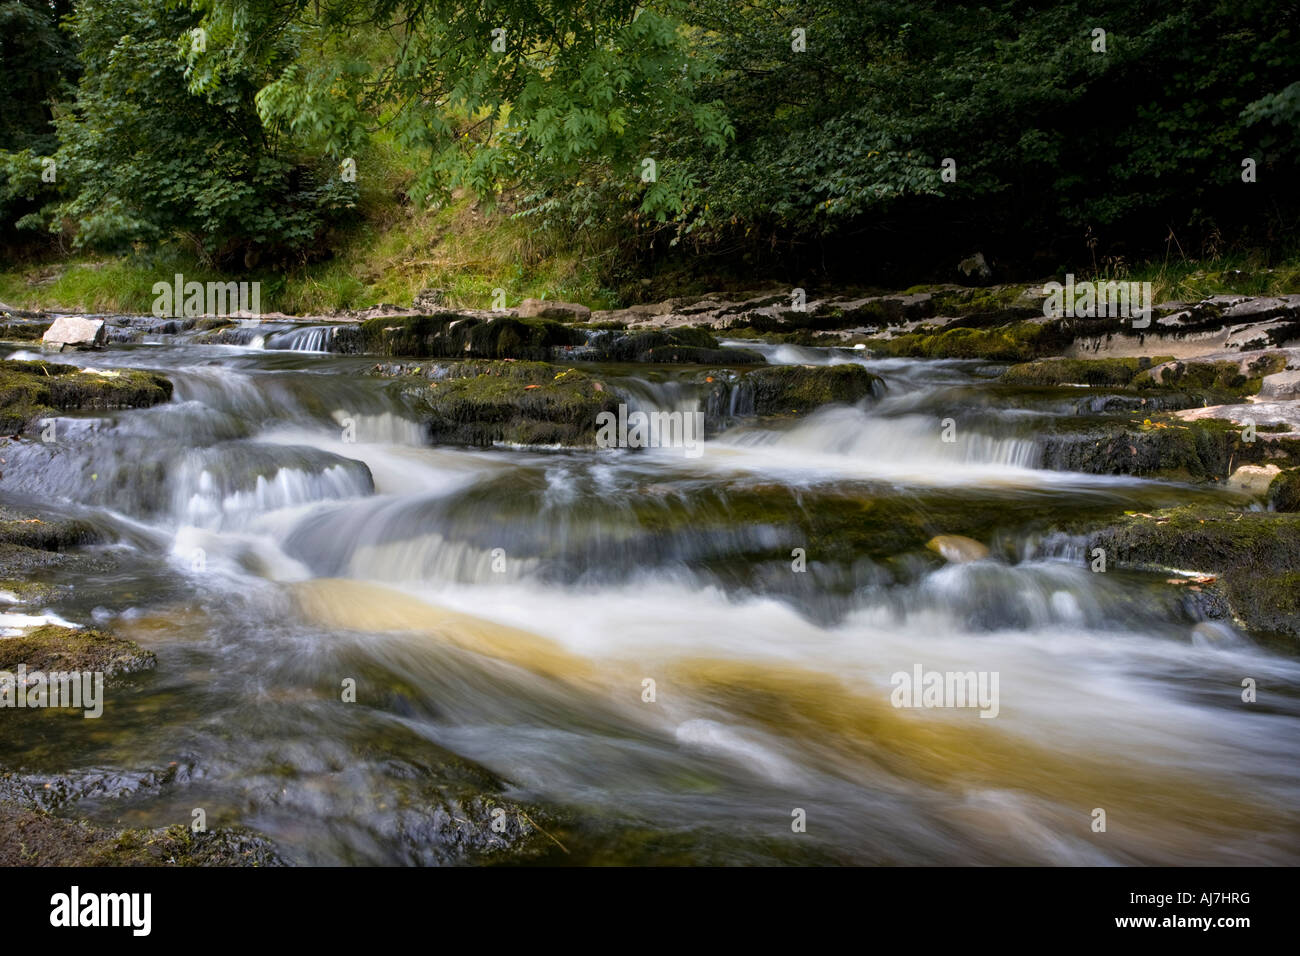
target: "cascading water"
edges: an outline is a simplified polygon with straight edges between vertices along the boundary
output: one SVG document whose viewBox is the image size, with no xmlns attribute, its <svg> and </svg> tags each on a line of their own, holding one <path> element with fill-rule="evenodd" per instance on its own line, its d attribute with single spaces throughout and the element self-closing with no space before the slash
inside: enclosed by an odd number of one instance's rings
<svg viewBox="0 0 1300 956">
<path fill-rule="evenodd" d="M 111 353 L 114 364 L 159 369 L 176 384 L 171 403 L 56 429 L 56 442 L 12 442 L 4 454 L 5 500 L 38 500 L 111 531 L 112 571 L 90 562 L 70 574 L 60 613 L 72 622 L 106 624 L 158 653 L 158 671 L 115 695 L 93 736 L 66 722 L 14 733 L 7 761 L 30 775 L 59 772 L 80 795 L 79 812 L 167 823 L 205 805 L 210 822 L 243 823 L 270 837 L 293 863 L 440 862 L 456 858 L 446 794 L 482 792 L 552 808 L 566 822 L 564 859 L 577 862 L 1297 863 L 1300 700 L 1279 691 L 1268 710 L 1234 707 L 1241 677 L 1294 688 L 1300 664 L 1198 617 L 1150 575 L 1091 573 L 1061 520 L 1185 502 L 1214 492 L 1128 479 L 1043 470 L 1029 420 L 1062 411 L 1003 407 L 972 365 L 867 359 L 846 350 L 768 349 L 769 362 L 861 362 L 887 380 L 883 396 L 778 426 L 731 413 L 696 460 L 666 450 L 475 450 L 427 446 L 418 414 L 389 382 L 361 374 L 373 360 L 324 354 L 329 327 L 272 332 L 263 352 L 227 346 L 126 346 Z M 1000 675 L 998 715 L 893 707 L 891 675 L 922 669 Z M 701 407 L 698 384 L 621 369 L 606 377 L 633 407 L 686 412 Z M 969 563 L 936 565 L 926 546 L 936 535 L 964 535 L 989 543 L 990 555 Z M 1087 813 L 1101 805 L 1116 822 L 1114 839 L 1096 840 Z M 809 831 L 792 840 L 791 808 L 807 810 Z M 359 688 L 355 705 L 338 702 L 344 680 Z M 962 441 L 937 437 L 949 417 Z"/>
<path fill-rule="evenodd" d="M 317 352 L 327 352 L 336 327 L 327 325 L 315 325 L 296 328 L 269 336 L 265 343 L 265 348 L 275 350 L 283 350 Z"/>
</svg>

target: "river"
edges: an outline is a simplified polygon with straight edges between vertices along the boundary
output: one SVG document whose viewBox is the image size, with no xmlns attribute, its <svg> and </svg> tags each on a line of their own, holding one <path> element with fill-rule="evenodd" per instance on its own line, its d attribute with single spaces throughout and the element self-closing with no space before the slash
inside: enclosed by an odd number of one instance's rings
<svg viewBox="0 0 1300 956">
<path fill-rule="evenodd" d="M 1183 589 L 1149 573 L 1092 570 L 1072 523 L 1222 495 L 1185 485 L 1041 469 L 1036 429 L 1079 408 L 1067 398 L 1038 403 L 997 385 L 977 362 L 869 359 L 852 351 L 762 347 L 770 363 L 862 362 L 886 382 L 882 396 L 779 424 L 736 417 L 713 421 L 700 458 L 672 450 L 428 447 L 414 409 L 366 357 L 323 354 L 320 329 L 236 346 L 187 344 L 183 337 L 57 357 L 86 366 L 155 369 L 175 383 L 173 401 L 147 409 L 59 420 L 55 441 L 10 444 L 0 494 L 4 503 L 88 519 L 106 533 L 102 564 L 62 575 L 59 616 L 127 636 L 158 654 L 157 670 L 111 692 L 99 721 L 54 714 L 8 726 L 4 765 L 66 790 L 79 815 L 135 827 L 187 822 L 202 807 L 209 825 L 242 824 L 268 836 L 288 862 L 304 864 L 464 863 L 465 834 L 492 826 L 478 792 L 538 810 L 551 849 L 536 859 L 578 863 L 1132 864 L 1295 864 L 1300 861 L 1300 662 L 1217 622 L 1198 621 Z M 970 707 L 894 707 L 892 676 L 924 671 L 998 674 L 997 717 Z M 672 367 L 595 368 L 637 407 L 694 409 L 697 395 Z M 924 546 L 942 534 L 965 534 L 992 547 L 989 559 L 945 564 Z M 1242 679 L 1258 681 L 1261 703 L 1241 702 Z M 962 440 L 938 440 L 948 416 Z"/>
</svg>

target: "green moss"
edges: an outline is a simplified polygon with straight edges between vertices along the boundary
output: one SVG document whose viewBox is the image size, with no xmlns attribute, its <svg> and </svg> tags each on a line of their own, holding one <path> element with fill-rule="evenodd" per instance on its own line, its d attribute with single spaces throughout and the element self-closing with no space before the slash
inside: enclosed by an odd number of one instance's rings
<svg viewBox="0 0 1300 956">
<path fill-rule="evenodd" d="M 1268 503 L 1275 511 L 1287 513 L 1300 512 L 1300 470 L 1293 470 L 1282 471 L 1275 477 L 1268 490 Z"/>
<path fill-rule="evenodd" d="M 1072 336 L 1061 322 L 1021 322 L 990 328 L 949 328 L 942 330 L 921 330 L 888 338 L 869 338 L 862 340 L 875 355 L 907 357 L 982 359 L 992 361 L 1024 362 L 1058 352 L 1072 341 Z"/>
<path fill-rule="evenodd" d="M 998 314 L 1011 311 L 1026 289 L 1022 286 L 994 286 L 965 289 L 946 289 L 933 293 L 932 300 L 935 314 L 942 316 L 964 316 Z M 1017 317 L 1027 317 L 1037 311 L 1041 313 L 1041 309 L 1022 307 Z"/>
<path fill-rule="evenodd" d="M 1158 415 L 1140 422 L 1095 421 L 1081 424 L 1074 418 L 1058 422 L 1060 431 L 1042 436 L 1043 465 L 1049 468 L 1098 474 L 1127 474 L 1184 481 L 1220 481 L 1225 479 L 1241 464 L 1300 464 L 1300 439 L 1257 437 L 1252 443 L 1242 440 L 1242 427 L 1230 421 L 1215 419 L 1181 420 L 1169 415 Z"/>
<path fill-rule="evenodd" d="M 98 542 L 102 536 L 90 523 L 78 520 L 66 519 L 44 520 L 0 507 L 0 543 L 34 549 L 53 551 L 65 550 L 70 547 Z"/>
<path fill-rule="evenodd" d="M 45 625 L 30 630 L 20 635 L 0 640 L 0 670 L 14 671 L 21 664 L 25 664 L 28 671 L 80 671 L 101 672 L 108 677 L 152 669 L 156 664 L 156 656 L 133 642 L 96 630 L 67 628 L 54 625 Z"/>
<path fill-rule="evenodd" d="M 1243 374 L 1238 361 L 1199 362 L 1191 361 L 1176 361 L 1169 364 L 1145 371 L 1135 376 L 1132 384 L 1136 387 L 1157 387 L 1204 388 L 1239 397 L 1256 394 L 1260 389 L 1265 368 L 1271 368 L 1274 363 L 1264 363 L 1257 373 Z M 1279 356 L 1284 366 L 1286 357 Z"/>
<path fill-rule="evenodd" d="M 61 411 L 102 410 L 145 407 L 167 401 L 172 395 L 172 383 L 161 376 L 137 370 L 120 370 L 109 376 L 83 371 L 76 366 L 39 361 L 1 360 L 0 365 L 0 433 L 15 434 L 32 428 L 39 419 L 56 415 Z"/>
<path fill-rule="evenodd" d="M 776 366 L 757 369 L 745 375 L 737 386 L 745 393 L 740 405 L 758 415 L 786 415 L 807 413 L 829 403 L 853 403 L 876 393 L 883 385 L 880 378 L 858 364 L 845 364 L 833 366 Z"/>
<path fill-rule="evenodd" d="M 1014 365 L 1003 374 L 1002 381 L 1009 384 L 1046 386 L 1057 385 L 1088 385 L 1094 387 L 1130 388 L 1143 391 L 1176 390 L 1205 395 L 1223 404 L 1258 392 L 1264 376 L 1285 367 L 1286 355 L 1269 351 L 1249 362 L 1244 373 L 1239 361 L 1204 362 L 1193 360 L 1179 361 L 1170 356 L 1130 358 L 1074 359 L 1045 359 Z"/>
<path fill-rule="evenodd" d="M 1047 359 L 1014 365 L 1002 375 L 1001 381 L 1007 384 L 1033 386 L 1073 385 L 1104 386 L 1128 386 L 1137 374 L 1153 364 L 1171 360 L 1167 358 L 1145 358 L 1069 359 Z"/>
<path fill-rule="evenodd" d="M 35 342 L 40 341 L 51 322 L 9 322 L 0 324 L 0 340 L 18 342 Z"/>
<path fill-rule="evenodd" d="M 1088 547 L 1103 547 L 1111 559 L 1126 566 L 1190 571 L 1221 576 L 1221 587 L 1234 615 L 1248 628 L 1266 635 L 1300 636 L 1300 516 L 1187 507 L 1146 515 L 1132 515 L 1092 535 Z"/>
<path fill-rule="evenodd" d="M 59 590 L 51 585 L 28 581 L 18 580 L 0 580 L 0 591 L 11 595 L 16 598 L 19 605 L 32 605 L 48 603 Z"/>
<path fill-rule="evenodd" d="M 414 395 L 428 423 L 430 439 L 434 442 L 486 446 L 495 443 L 585 445 L 594 444 L 597 427 L 596 416 L 602 411 L 617 411 L 618 398 L 596 379 L 582 371 L 533 362 L 468 362 L 432 369 L 442 380 L 430 382 L 409 380 L 401 386 L 409 395 Z"/>
<path fill-rule="evenodd" d="M 1263 635 L 1300 638 L 1300 570 L 1272 574 L 1233 570 L 1227 572 L 1224 591 L 1234 616 L 1249 629 Z"/>
</svg>

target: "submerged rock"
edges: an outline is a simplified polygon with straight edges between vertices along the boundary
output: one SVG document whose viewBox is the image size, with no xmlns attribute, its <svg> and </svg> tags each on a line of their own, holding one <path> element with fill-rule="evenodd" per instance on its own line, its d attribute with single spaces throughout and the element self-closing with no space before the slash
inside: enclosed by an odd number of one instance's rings
<svg viewBox="0 0 1300 956">
<path fill-rule="evenodd" d="M 1229 488 L 1247 494 L 1258 496 L 1267 493 L 1273 479 L 1281 473 L 1277 465 L 1243 465 L 1236 469 L 1227 480 L 1226 484 Z"/>
<path fill-rule="evenodd" d="M 973 539 L 959 535 L 939 535 L 930 539 L 926 545 L 927 549 L 939 554 L 950 563 L 968 563 L 989 557 L 990 550 L 987 546 Z"/>
<path fill-rule="evenodd" d="M 32 806 L 21 806 L 0 798 L 0 829 L 8 836 L 0 845 L 0 866 L 270 866 L 283 865 L 272 844 L 263 837 L 241 828 L 217 828 L 204 832 L 194 832 L 187 826 L 179 824 L 164 828 L 122 828 L 98 825 L 88 821 L 61 817 Z"/>
<path fill-rule="evenodd" d="M 100 531 L 85 521 L 65 519 L 46 520 L 0 508 L 0 576 L 7 579 L 2 588 L 20 599 L 33 592 L 19 586 L 22 582 L 10 579 L 48 568 L 76 566 L 80 567 L 99 566 L 96 558 L 70 553 L 70 549 L 102 540 Z M 18 600 L 8 603 L 25 603 Z"/>
<path fill-rule="evenodd" d="M 0 671 L 15 672 L 19 665 L 25 665 L 28 673 L 36 671 L 99 672 L 110 678 L 152 669 L 156 666 L 156 656 L 133 642 L 96 630 L 46 625 L 26 631 L 21 635 L 0 639 Z"/>
</svg>

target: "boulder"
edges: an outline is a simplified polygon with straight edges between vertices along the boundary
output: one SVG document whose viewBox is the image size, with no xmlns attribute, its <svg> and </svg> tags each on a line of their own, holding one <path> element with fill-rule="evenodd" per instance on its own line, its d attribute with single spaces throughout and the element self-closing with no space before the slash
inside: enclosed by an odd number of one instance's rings
<svg viewBox="0 0 1300 956">
<path fill-rule="evenodd" d="M 1243 465 L 1236 469 L 1226 482 L 1227 487 L 1250 495 L 1263 495 L 1267 493 L 1272 482 L 1280 474 L 1281 470 L 1277 465 Z"/>
<path fill-rule="evenodd" d="M 42 338 L 42 348 L 51 351 L 61 351 L 68 348 L 102 348 L 107 340 L 104 320 L 65 316 L 56 319 L 45 332 Z"/>
<path fill-rule="evenodd" d="M 518 316 L 526 318 L 544 318 L 565 321 L 587 322 L 590 318 L 591 312 L 588 307 L 578 304 L 532 299 L 525 299 L 515 310 Z"/>
</svg>

